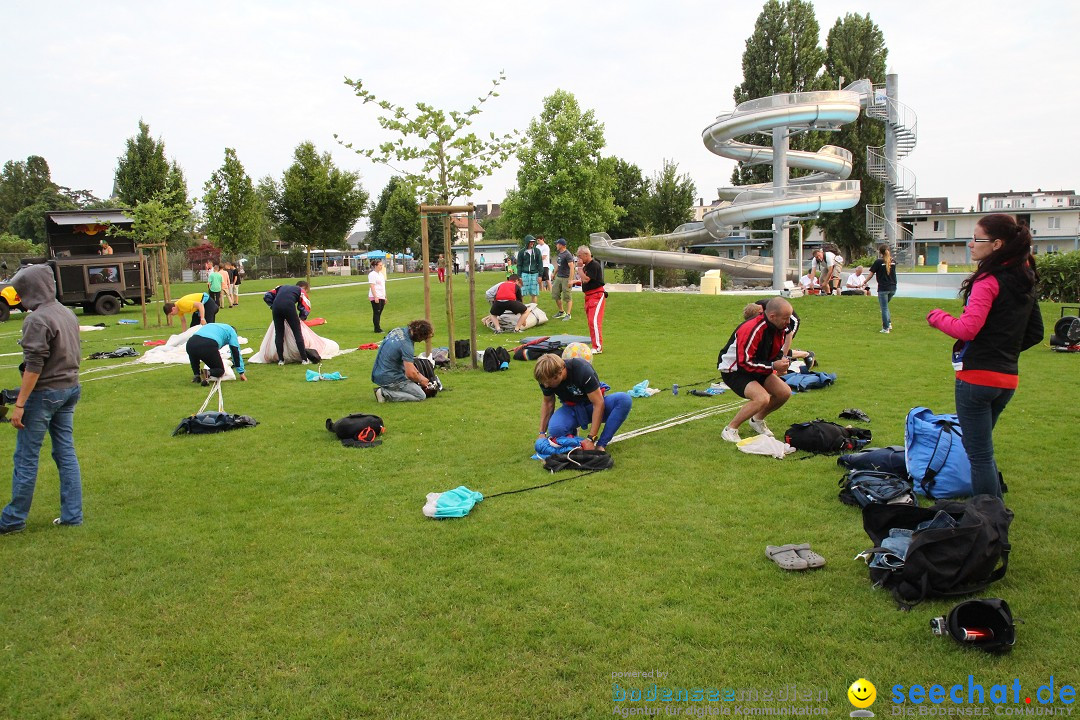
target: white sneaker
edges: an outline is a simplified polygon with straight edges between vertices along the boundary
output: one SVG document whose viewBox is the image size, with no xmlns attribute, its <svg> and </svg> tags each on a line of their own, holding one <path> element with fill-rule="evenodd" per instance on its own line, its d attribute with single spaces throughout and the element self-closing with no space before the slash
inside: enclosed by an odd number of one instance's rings
<svg viewBox="0 0 1080 720">
<path fill-rule="evenodd" d="M 888 328 L 878 331 L 883 334 L 888 334 L 891 332 L 891 328 Z"/>
<path fill-rule="evenodd" d="M 728 426 L 727 426 L 722 430 L 721 438 L 725 441 L 736 443 L 740 442 L 741 440 L 738 429 Z"/>
<path fill-rule="evenodd" d="M 386 400 L 382 392 L 382 388 L 377 387 L 374 391 L 375 397 L 378 403 L 385 403 Z"/>
<path fill-rule="evenodd" d="M 279 360 L 277 364 L 280 366 L 284 366 L 285 364 L 283 360 Z"/>
<path fill-rule="evenodd" d="M 757 420 L 751 417 L 748 422 L 749 426 L 757 433 L 771 437 L 775 437 L 773 432 L 768 427 L 764 420 Z"/>
</svg>

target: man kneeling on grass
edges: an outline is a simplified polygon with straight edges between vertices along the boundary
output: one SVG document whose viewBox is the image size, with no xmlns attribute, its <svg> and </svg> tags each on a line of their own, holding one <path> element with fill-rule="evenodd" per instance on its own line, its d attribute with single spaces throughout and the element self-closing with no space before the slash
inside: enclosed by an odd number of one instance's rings
<svg viewBox="0 0 1080 720">
<path fill-rule="evenodd" d="M 765 417 L 783 405 L 791 397 L 791 390 L 779 375 L 787 372 L 790 362 L 783 353 L 791 328 L 792 305 L 782 297 L 774 297 L 768 301 L 764 312 L 743 322 L 730 337 L 718 360 L 718 368 L 726 385 L 735 393 L 749 401 L 737 413 L 731 422 L 722 432 L 722 439 L 731 442 L 740 442 L 739 428 L 747 419 L 753 431 L 772 437 L 773 433 L 765 423 Z"/>
<path fill-rule="evenodd" d="M 565 360 L 558 355 L 549 353 L 542 356 L 537 360 L 534 370 L 534 377 L 539 382 L 543 395 L 540 424 L 540 437 L 556 438 L 571 434 L 579 428 L 588 430 L 588 436 L 580 446 L 587 450 L 604 450 L 630 412 L 632 401 L 629 393 L 621 392 L 605 394 L 596 372 L 591 364 L 583 359 L 573 358 Z M 562 401 L 562 406 L 555 410 L 555 396 Z"/>
<path fill-rule="evenodd" d="M 372 382 L 379 386 L 374 389 L 375 397 L 378 402 L 397 402 L 424 401 L 428 396 L 430 383 L 414 365 L 415 356 L 414 343 L 425 341 L 433 336 L 433 327 L 427 320 L 416 320 L 403 327 L 395 328 L 388 333 L 379 347 L 373 366 L 371 377 Z"/>
</svg>

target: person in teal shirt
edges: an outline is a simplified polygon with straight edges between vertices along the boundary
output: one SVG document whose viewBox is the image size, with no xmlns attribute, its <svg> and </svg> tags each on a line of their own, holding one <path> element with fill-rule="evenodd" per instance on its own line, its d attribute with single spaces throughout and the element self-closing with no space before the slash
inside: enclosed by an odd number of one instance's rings
<svg viewBox="0 0 1080 720">
<path fill-rule="evenodd" d="M 226 373 L 219 349 L 228 345 L 231 353 L 233 366 L 240 381 L 246 381 L 245 367 L 241 353 L 238 335 L 232 326 L 222 323 L 208 323 L 195 332 L 187 341 L 186 347 L 194 377 L 192 382 L 208 385 L 209 381 L 203 378 L 201 371 L 201 363 L 207 366 L 211 378 L 219 379 Z"/>
<path fill-rule="evenodd" d="M 220 264 L 216 263 L 212 266 L 212 270 L 208 272 L 207 280 L 208 284 L 208 292 L 220 309 L 221 305 L 221 294 L 223 285 Z"/>
</svg>

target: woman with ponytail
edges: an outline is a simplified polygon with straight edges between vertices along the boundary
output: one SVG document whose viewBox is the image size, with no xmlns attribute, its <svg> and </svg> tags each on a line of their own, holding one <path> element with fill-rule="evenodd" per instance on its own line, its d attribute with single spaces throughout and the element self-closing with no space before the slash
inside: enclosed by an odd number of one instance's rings
<svg viewBox="0 0 1080 720">
<path fill-rule="evenodd" d="M 892 328 L 889 304 L 897 289 L 896 265 L 892 258 L 890 248 L 886 242 L 878 247 L 880 258 L 871 265 L 865 284 L 867 288 L 870 279 L 877 277 L 878 298 L 881 311 L 882 326 L 881 333 L 889 333 Z"/>
<path fill-rule="evenodd" d="M 959 319 L 937 308 L 927 315 L 928 323 L 956 340 L 952 355 L 956 375 L 955 386 L 956 409 L 963 434 L 965 449 L 971 464 L 973 492 L 1001 497 L 1005 488 L 994 459 L 992 431 L 1000 414 L 1012 397 L 1018 384 L 1018 358 L 1021 351 L 1040 343 L 1045 329 L 1034 289 L 1038 278 L 1034 259 L 1031 254 L 1031 235 L 1028 227 L 1007 214 L 991 214 L 982 218 L 976 226 L 973 239 L 968 244 L 977 269 L 960 285 L 964 308 Z"/>
</svg>

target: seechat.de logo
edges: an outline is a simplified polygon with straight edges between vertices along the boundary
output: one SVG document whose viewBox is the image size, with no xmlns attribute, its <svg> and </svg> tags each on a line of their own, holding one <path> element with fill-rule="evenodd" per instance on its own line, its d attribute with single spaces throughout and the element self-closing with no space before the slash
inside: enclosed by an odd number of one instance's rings
<svg viewBox="0 0 1080 720">
<path fill-rule="evenodd" d="M 866 709 L 873 704 L 876 699 L 876 689 L 874 685 L 864 678 L 858 678 L 849 688 L 847 694 L 849 701 L 857 710 L 850 713 L 850 717 L 874 717 L 874 713 Z"/>
</svg>

